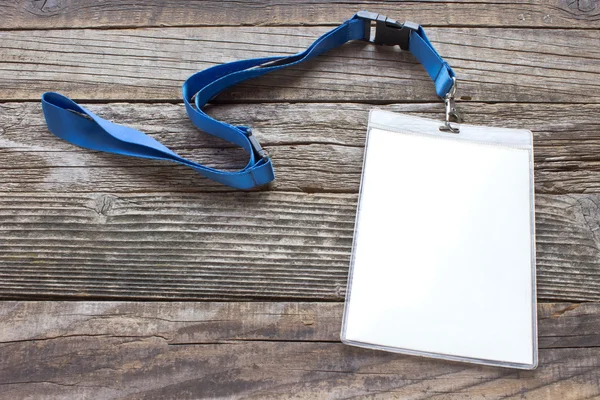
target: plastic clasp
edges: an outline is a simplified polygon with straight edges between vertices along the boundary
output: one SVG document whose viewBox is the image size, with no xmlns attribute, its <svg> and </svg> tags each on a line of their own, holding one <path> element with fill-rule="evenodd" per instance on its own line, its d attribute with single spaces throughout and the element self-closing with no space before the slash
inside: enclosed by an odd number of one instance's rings
<svg viewBox="0 0 600 400">
<path fill-rule="evenodd" d="M 261 159 L 265 160 L 269 158 L 267 151 L 262 148 L 258 140 L 255 135 L 253 135 L 252 129 L 248 127 L 241 127 L 244 131 L 244 132 L 248 139 L 253 149 L 254 153 L 260 157 Z"/>
<path fill-rule="evenodd" d="M 419 25 L 413 22 L 407 21 L 400 23 L 383 15 L 367 11 L 359 11 L 355 16 L 370 22 L 365 24 L 365 32 L 364 39 L 378 45 L 391 45 L 389 46 L 399 45 L 402 50 L 408 50 L 411 31 L 415 31 L 419 29 Z M 375 21 L 375 36 L 373 40 L 371 40 L 371 22 Z"/>
</svg>

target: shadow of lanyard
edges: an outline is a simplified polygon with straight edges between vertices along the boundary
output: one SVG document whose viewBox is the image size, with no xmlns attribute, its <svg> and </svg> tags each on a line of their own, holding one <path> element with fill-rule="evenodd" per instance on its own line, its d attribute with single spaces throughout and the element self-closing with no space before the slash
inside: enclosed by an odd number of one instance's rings
<svg viewBox="0 0 600 400">
<path fill-rule="evenodd" d="M 398 45 L 404 50 L 409 50 L 423 66 L 435 84 L 436 94 L 446 100 L 446 127 L 453 130 L 448 118 L 457 114 L 454 105 L 455 75 L 451 68 L 437 53 L 427 38 L 422 27 L 412 22 L 399 23 L 376 13 L 361 11 L 339 26 L 323 35 L 304 51 L 295 55 L 250 59 L 218 65 L 197 73 L 188 78 L 182 88 L 184 101 L 188 116 L 197 128 L 243 148 L 249 155 L 249 161 L 245 167 L 237 171 L 225 171 L 212 168 L 191 161 L 180 156 L 153 138 L 139 131 L 103 119 L 61 94 L 48 92 L 42 95 L 42 107 L 49 130 L 58 137 L 68 142 L 87 149 L 143 158 L 173 161 L 190 167 L 209 179 L 237 189 L 248 189 L 270 183 L 275 177 L 272 162 L 268 155 L 262 148 L 249 127 L 232 125 L 212 118 L 203 111 L 203 107 L 220 92 L 239 83 L 310 59 L 352 40 L 367 40 L 377 44 Z M 371 40 L 371 23 L 375 24 L 375 38 Z"/>
</svg>

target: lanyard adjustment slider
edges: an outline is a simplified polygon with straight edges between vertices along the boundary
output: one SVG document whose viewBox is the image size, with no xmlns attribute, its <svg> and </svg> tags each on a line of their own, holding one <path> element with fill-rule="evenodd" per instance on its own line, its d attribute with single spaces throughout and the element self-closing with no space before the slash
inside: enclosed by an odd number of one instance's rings
<svg viewBox="0 0 600 400">
<path fill-rule="evenodd" d="M 265 160 L 269 158 L 267 151 L 263 149 L 255 135 L 253 133 L 251 128 L 247 127 L 241 127 L 239 128 L 243 128 L 244 132 L 248 139 L 250 143 L 255 154 L 256 155 L 258 155 L 261 159 Z"/>
</svg>

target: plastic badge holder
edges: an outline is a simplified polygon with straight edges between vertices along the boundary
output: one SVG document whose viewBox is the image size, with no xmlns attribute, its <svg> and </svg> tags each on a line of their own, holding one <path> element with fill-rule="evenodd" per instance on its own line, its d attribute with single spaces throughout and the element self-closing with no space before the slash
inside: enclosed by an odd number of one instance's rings
<svg viewBox="0 0 600 400">
<path fill-rule="evenodd" d="M 438 121 L 375 110 L 370 115 L 341 339 L 346 344 L 401 353 L 515 368 L 532 369 L 537 366 L 533 158 L 532 135 L 530 131 L 465 125 L 460 125 L 460 133 L 442 132 Z"/>
</svg>

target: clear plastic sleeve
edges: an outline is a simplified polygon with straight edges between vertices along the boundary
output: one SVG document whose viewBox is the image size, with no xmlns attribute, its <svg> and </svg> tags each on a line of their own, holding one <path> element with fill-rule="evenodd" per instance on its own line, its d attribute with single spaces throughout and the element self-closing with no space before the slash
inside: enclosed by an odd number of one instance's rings
<svg viewBox="0 0 600 400">
<path fill-rule="evenodd" d="M 460 134 L 439 131 L 440 122 L 432 120 L 378 110 L 370 113 L 341 338 L 346 344 L 407 354 L 531 370 L 537 366 L 537 329 L 536 318 L 533 148 L 531 131 L 460 124 Z"/>
</svg>

